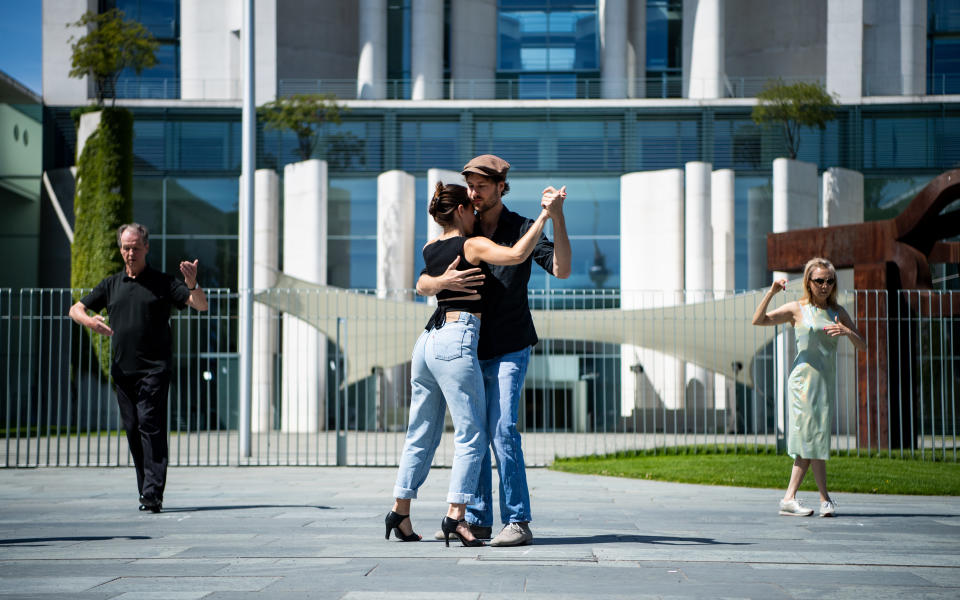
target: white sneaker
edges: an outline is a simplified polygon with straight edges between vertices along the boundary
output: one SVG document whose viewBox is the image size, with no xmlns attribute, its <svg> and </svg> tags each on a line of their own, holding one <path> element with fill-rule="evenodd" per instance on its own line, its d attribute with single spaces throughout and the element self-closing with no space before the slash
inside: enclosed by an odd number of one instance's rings
<svg viewBox="0 0 960 600">
<path fill-rule="evenodd" d="M 809 516 L 813 514 L 814 510 L 802 506 L 801 500 L 795 498 L 790 500 L 785 500 L 781 499 L 779 503 L 779 514 L 785 516 Z"/>
<path fill-rule="evenodd" d="M 836 503 L 831 500 L 821 502 L 819 515 L 822 517 L 834 517 L 836 512 Z"/>
</svg>

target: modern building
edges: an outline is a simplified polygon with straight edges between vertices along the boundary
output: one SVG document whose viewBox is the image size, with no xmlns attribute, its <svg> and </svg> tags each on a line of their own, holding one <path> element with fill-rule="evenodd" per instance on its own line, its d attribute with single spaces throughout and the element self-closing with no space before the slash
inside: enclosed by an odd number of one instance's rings
<svg viewBox="0 0 960 600">
<path fill-rule="evenodd" d="M 834 166 L 863 174 L 863 220 L 892 217 L 934 176 L 960 164 L 960 1 L 939 0 L 255 0 L 256 100 L 259 104 L 296 93 L 333 93 L 348 110 L 341 125 L 324 125 L 316 155 L 328 165 L 328 284 L 350 288 L 376 288 L 378 177 L 399 170 L 414 178 L 416 248 L 427 240 L 428 170 L 457 171 L 474 154 L 495 153 L 511 162 L 509 208 L 532 215 L 545 184 L 568 186 L 566 213 L 574 254 L 573 276 L 559 281 L 534 270 L 533 290 L 620 289 L 626 283 L 663 289 L 646 265 L 678 256 L 644 255 L 627 264 L 620 257 L 630 232 L 651 230 L 643 211 L 624 210 L 625 175 L 679 169 L 679 196 L 666 194 L 662 203 L 682 201 L 684 176 L 696 164 L 701 183 L 713 172 L 728 171 L 733 204 L 732 258 L 719 288 L 756 288 L 767 284 L 764 236 L 773 229 L 773 159 L 783 155 L 782 134 L 750 120 L 756 94 L 771 80 L 820 82 L 838 99 L 837 118 L 821 130 L 802 130 L 798 159 L 813 166 L 815 177 Z M 51 172 L 74 165 L 76 136 L 70 110 L 92 102 L 91 82 L 68 77 L 72 23 L 85 11 L 116 7 L 147 26 L 160 43 L 157 66 L 138 75 L 125 72 L 117 83 L 116 102 L 135 114 L 134 217 L 152 227 L 152 254 L 170 272 L 183 256 L 199 257 L 205 286 L 237 289 L 238 219 L 241 130 L 241 2 L 234 0 L 43 0 L 43 170 Z M 282 171 L 297 159 L 293 134 L 259 129 L 256 165 Z M 51 259 L 20 279 L 54 287 L 70 284 L 63 260 Z M 40 231 L 53 247 L 47 256 L 64 256 L 68 243 L 52 211 L 44 211 Z M 937 284 L 957 288 L 956 267 L 938 267 Z M 422 265 L 418 257 L 405 274 L 411 288 Z M 605 410 L 612 419 L 622 411 L 613 405 Z M 628 212 L 638 225 L 621 221 Z"/>
<path fill-rule="evenodd" d="M 17 260 L 4 260 L 0 266 L 0 287 L 19 288 L 36 287 L 39 274 L 41 189 L 43 129 L 42 124 L 43 118 L 41 100 L 36 94 L 0 70 L 0 212 L 4 217 L 0 223 L 0 256 L 17 258 Z"/>
</svg>

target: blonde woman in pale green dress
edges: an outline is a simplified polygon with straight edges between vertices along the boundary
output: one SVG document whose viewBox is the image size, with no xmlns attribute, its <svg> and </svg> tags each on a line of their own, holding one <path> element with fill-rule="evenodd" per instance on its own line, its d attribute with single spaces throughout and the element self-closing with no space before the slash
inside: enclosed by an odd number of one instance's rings
<svg viewBox="0 0 960 600">
<path fill-rule="evenodd" d="M 769 312 L 767 307 L 772 298 L 786 287 L 786 280 L 775 280 L 756 309 L 752 324 L 762 326 L 788 323 L 794 327 L 798 351 L 788 382 L 789 413 L 788 452 L 794 459 L 789 485 L 779 505 L 779 514 L 789 516 L 811 516 L 814 511 L 803 506 L 795 494 L 811 466 L 820 496 L 820 517 L 833 517 L 837 509 L 827 490 L 825 461 L 829 458 L 832 415 L 835 402 L 836 351 L 840 336 L 846 336 L 860 352 L 866 349 L 866 343 L 848 314 L 837 302 L 836 271 L 833 265 L 825 258 L 813 258 L 805 265 L 803 277 L 803 297 L 798 301 L 789 302 Z"/>
</svg>

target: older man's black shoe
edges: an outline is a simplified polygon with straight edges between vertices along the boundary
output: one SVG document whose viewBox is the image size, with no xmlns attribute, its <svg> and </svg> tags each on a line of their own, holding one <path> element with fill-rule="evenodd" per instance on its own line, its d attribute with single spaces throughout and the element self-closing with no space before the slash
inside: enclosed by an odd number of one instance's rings
<svg viewBox="0 0 960 600">
<path fill-rule="evenodd" d="M 153 513 L 160 513 L 162 509 L 162 503 L 159 499 L 146 497 L 141 495 L 139 499 L 140 500 L 139 511 L 149 511 Z"/>
</svg>

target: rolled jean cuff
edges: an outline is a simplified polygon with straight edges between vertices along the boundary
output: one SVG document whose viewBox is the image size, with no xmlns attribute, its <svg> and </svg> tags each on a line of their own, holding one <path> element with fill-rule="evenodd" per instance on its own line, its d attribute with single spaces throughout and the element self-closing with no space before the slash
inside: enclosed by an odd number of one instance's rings
<svg viewBox="0 0 960 600">
<path fill-rule="evenodd" d="M 417 499 L 417 490 L 415 489 L 404 488 L 397 486 L 393 487 L 393 497 L 399 499 Z"/>
<path fill-rule="evenodd" d="M 473 503 L 477 500 L 477 496 L 473 494 L 465 493 L 448 493 L 446 500 L 447 503 L 454 504 L 469 504 Z"/>
</svg>

